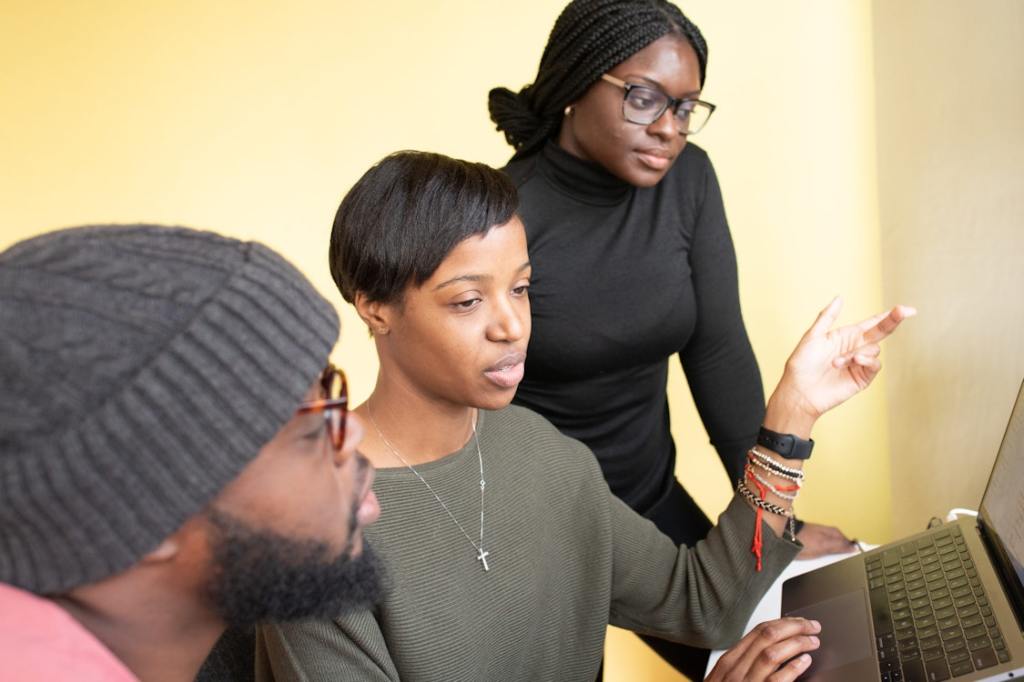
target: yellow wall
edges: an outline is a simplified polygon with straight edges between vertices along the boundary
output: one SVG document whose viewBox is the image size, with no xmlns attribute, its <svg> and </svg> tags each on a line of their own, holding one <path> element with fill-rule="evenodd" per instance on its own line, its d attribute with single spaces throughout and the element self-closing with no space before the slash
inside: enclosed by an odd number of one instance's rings
<svg viewBox="0 0 1024 682">
<path fill-rule="evenodd" d="M 892 500 L 897 533 L 917 532 L 929 515 L 943 516 L 950 507 L 977 508 L 1024 372 L 1024 177 L 1024 4 L 1013 0 L 991 0 L 980 3 L 923 0 L 881 1 L 875 2 L 875 46 L 879 108 L 878 131 L 880 204 L 885 289 L 889 296 L 914 300 L 924 313 L 907 330 L 906 341 L 890 354 L 889 400 L 892 425 L 893 487 L 902 492 Z"/>
<path fill-rule="evenodd" d="M 336 203 L 359 174 L 385 153 L 402 148 L 424 148 L 501 165 L 510 153 L 486 115 L 486 92 L 491 86 L 529 83 L 562 0 L 447 0 L 363 3 L 321 0 L 300 3 L 179 0 L 62 2 L 51 0 L 2 0 L 0 44 L 0 247 L 47 229 L 91 222 L 149 221 L 205 227 L 271 244 L 297 263 L 340 306 L 325 264 L 326 241 Z M 789 350 L 815 314 L 836 292 L 847 296 L 846 321 L 882 306 L 876 187 L 870 5 L 861 1 L 721 2 L 695 0 L 684 7 L 705 32 L 712 50 L 705 97 L 721 107 L 698 141 L 710 150 L 720 175 L 740 261 L 740 282 L 746 318 L 768 389 L 774 384 Z M 817 448 L 799 508 L 803 516 L 839 525 L 852 535 L 883 542 L 891 532 L 885 387 L 879 386 L 820 423 Z M 673 367 L 671 397 L 683 479 L 711 515 L 722 510 L 730 488 L 689 402 L 681 371 Z M 348 370 L 356 399 L 367 396 L 377 369 L 372 347 L 347 306 L 338 358 Z M 614 634 L 607 679 L 676 679 L 631 640 Z"/>
</svg>

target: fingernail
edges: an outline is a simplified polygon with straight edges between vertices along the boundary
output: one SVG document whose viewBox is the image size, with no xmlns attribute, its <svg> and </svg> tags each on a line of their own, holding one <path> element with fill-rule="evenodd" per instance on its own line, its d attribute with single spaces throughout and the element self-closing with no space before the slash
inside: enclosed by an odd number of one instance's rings
<svg viewBox="0 0 1024 682">
<path fill-rule="evenodd" d="M 800 662 L 801 666 L 806 666 L 811 663 L 811 659 L 810 655 L 805 653 L 800 656 Z"/>
<path fill-rule="evenodd" d="M 821 628 L 821 625 L 819 621 L 815 620 L 811 620 L 810 622 L 815 632 L 820 632 Z"/>
<path fill-rule="evenodd" d="M 809 640 L 812 645 L 817 646 L 821 643 L 818 637 L 812 635 L 812 636 L 809 637 Z"/>
</svg>

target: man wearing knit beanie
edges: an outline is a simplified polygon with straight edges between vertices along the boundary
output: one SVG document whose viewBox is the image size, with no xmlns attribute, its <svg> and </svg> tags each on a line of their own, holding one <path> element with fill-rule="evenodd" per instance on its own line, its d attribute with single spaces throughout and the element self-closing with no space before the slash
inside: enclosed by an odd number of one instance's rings
<svg viewBox="0 0 1024 682">
<path fill-rule="evenodd" d="M 363 429 L 353 417 L 346 420 L 343 377 L 326 363 L 339 329 L 335 311 L 296 269 L 267 247 L 182 228 L 97 226 L 58 231 L 24 241 L 0 253 L 0 679 L 93 680 L 190 680 L 227 624 L 244 628 L 258 621 L 326 618 L 374 599 L 379 589 L 373 554 L 362 544 L 361 529 L 380 512 L 371 488 L 373 470 L 355 448 Z"/>
</svg>

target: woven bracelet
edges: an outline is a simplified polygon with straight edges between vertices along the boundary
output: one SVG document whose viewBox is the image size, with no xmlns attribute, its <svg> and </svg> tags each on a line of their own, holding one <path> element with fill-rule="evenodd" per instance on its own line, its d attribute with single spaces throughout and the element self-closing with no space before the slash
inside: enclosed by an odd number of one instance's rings
<svg viewBox="0 0 1024 682">
<path fill-rule="evenodd" d="M 752 491 L 747 487 L 743 481 L 740 481 L 737 487 L 738 492 L 741 494 L 756 507 L 773 514 L 787 518 L 791 517 L 793 513 L 791 509 L 787 509 L 773 503 L 761 499 Z"/>
</svg>

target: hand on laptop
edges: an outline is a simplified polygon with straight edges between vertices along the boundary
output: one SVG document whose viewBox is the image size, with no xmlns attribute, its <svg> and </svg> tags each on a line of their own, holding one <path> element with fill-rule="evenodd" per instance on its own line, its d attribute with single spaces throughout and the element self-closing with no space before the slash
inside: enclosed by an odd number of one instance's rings
<svg viewBox="0 0 1024 682">
<path fill-rule="evenodd" d="M 801 618 L 781 618 L 760 624 L 722 655 L 706 680 L 712 682 L 724 682 L 728 680 L 785 682 L 794 680 L 808 668 L 811 662 L 809 652 L 818 648 L 820 643 L 816 635 L 822 630 L 818 622 Z"/>
<path fill-rule="evenodd" d="M 797 558 L 802 559 L 809 559 L 831 554 L 851 553 L 858 548 L 854 541 L 846 537 L 844 533 L 836 527 L 817 524 L 809 522 L 804 522 L 803 526 L 797 534 L 797 538 L 804 546 Z"/>
<path fill-rule="evenodd" d="M 880 342 L 895 330 L 903 320 L 916 314 L 916 309 L 901 305 L 857 323 L 832 329 L 842 307 L 842 298 L 836 297 L 818 316 L 815 322 L 804 335 L 787 361 L 782 378 L 768 402 L 765 424 L 770 429 L 807 438 L 814 423 L 823 413 L 842 403 L 868 386 L 880 370 Z"/>
</svg>

